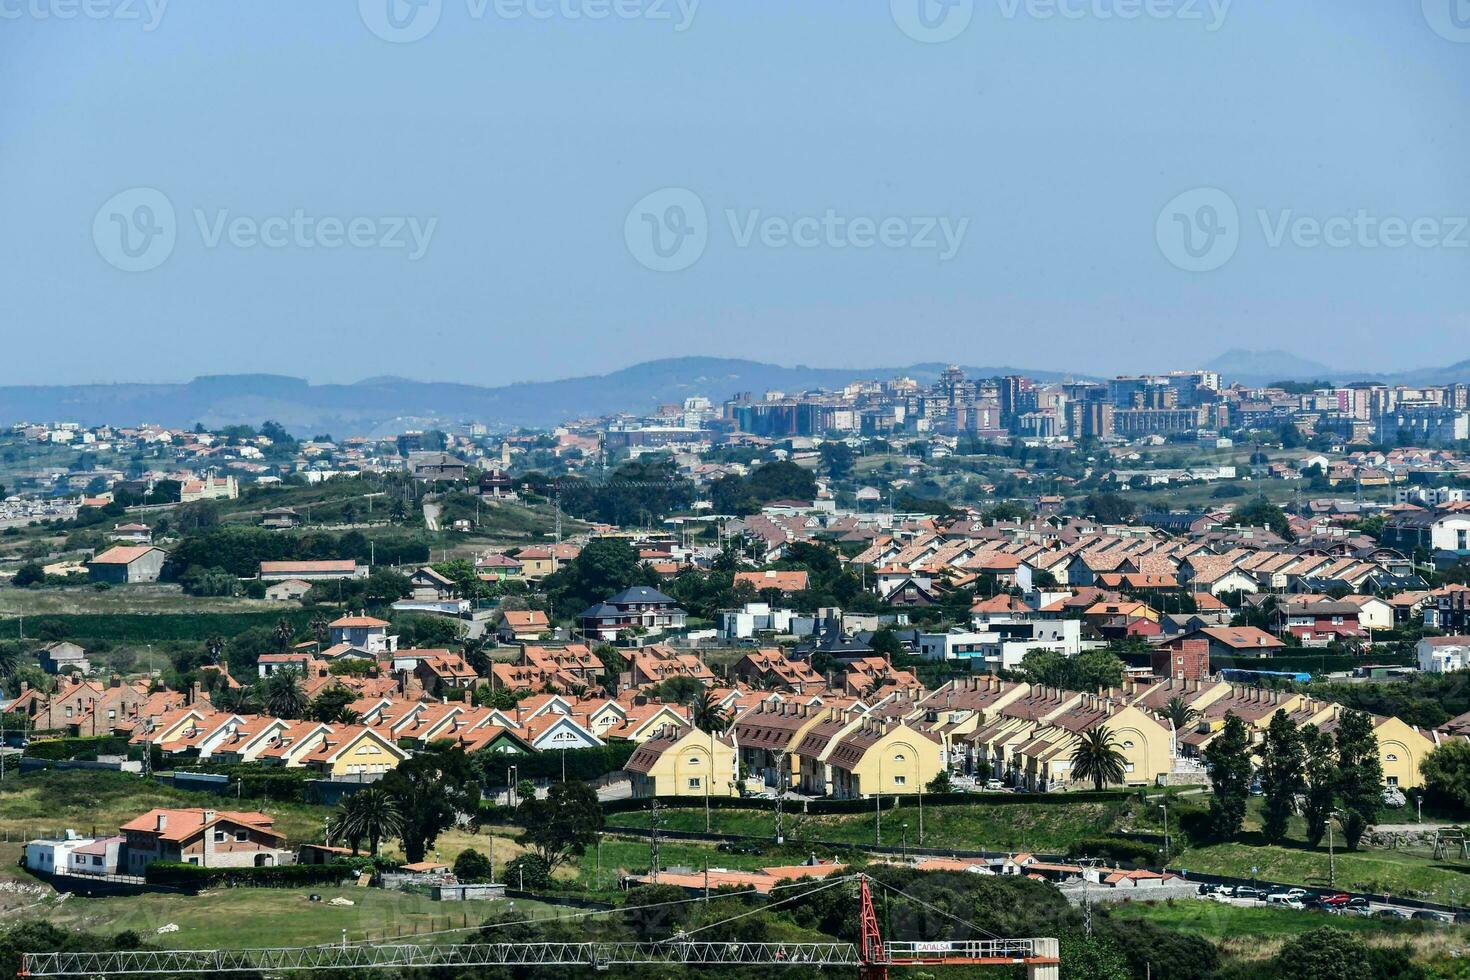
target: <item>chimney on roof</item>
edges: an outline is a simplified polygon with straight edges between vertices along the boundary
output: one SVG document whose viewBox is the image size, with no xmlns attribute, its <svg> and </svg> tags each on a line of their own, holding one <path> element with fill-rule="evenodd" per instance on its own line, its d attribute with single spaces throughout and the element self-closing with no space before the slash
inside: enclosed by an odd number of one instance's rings
<svg viewBox="0 0 1470 980">
<path fill-rule="evenodd" d="M 201 814 L 201 824 L 206 824 L 213 820 L 216 815 L 216 811 L 208 809 L 204 809 Z"/>
</svg>

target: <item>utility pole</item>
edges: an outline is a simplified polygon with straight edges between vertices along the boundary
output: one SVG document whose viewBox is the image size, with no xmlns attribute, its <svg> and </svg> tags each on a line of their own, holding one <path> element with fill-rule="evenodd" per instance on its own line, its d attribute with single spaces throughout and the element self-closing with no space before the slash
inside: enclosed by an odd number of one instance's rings
<svg viewBox="0 0 1470 980">
<path fill-rule="evenodd" d="M 654 884 L 658 884 L 659 872 L 659 848 L 660 840 L 659 836 L 660 826 L 659 808 L 658 799 L 655 794 L 651 801 L 650 842 L 650 853 L 651 877 Z"/>
<path fill-rule="evenodd" d="M 875 801 L 875 845 L 881 846 L 881 780 L 882 776 L 881 771 L 881 754 L 878 763 L 878 782 L 875 788 L 877 790 L 874 795 Z"/>
<path fill-rule="evenodd" d="M 787 760 L 787 752 L 783 750 L 778 753 L 778 782 L 775 809 L 775 842 L 779 846 L 784 843 L 782 823 L 785 793 L 787 788 L 788 778 L 786 774 Z"/>
<path fill-rule="evenodd" d="M 1332 823 L 1334 818 L 1338 816 L 1338 811 L 1334 810 L 1330 812 L 1327 825 L 1329 848 L 1329 887 L 1335 887 L 1335 855 L 1333 831 Z"/>
<path fill-rule="evenodd" d="M 1159 804 L 1163 814 L 1164 843 L 1163 847 L 1164 855 L 1164 862 L 1166 866 L 1170 855 L 1170 844 L 1168 826 L 1168 821 L 1167 802 Z"/>
</svg>

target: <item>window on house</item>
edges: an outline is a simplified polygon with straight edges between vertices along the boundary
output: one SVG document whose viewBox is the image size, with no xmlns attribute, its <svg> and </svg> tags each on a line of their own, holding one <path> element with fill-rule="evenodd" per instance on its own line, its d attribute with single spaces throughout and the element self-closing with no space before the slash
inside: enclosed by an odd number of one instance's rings
<svg viewBox="0 0 1470 980">
<path fill-rule="evenodd" d="M 702 778 L 697 776 L 688 778 L 688 788 L 692 790 L 700 789 L 702 785 Z"/>
<path fill-rule="evenodd" d="M 1390 776 L 1386 778 L 1386 785 L 1390 788 L 1397 788 L 1399 783 L 1398 777 L 1394 776 Z"/>
<path fill-rule="evenodd" d="M 224 831 L 218 829 L 214 831 L 213 838 L 215 843 L 223 843 L 226 839 L 226 835 Z"/>
<path fill-rule="evenodd" d="M 235 840 L 238 842 L 248 842 L 248 831 L 242 830 L 237 830 L 235 833 Z"/>
<path fill-rule="evenodd" d="M 906 785 L 906 776 L 899 775 L 894 777 L 894 781 L 896 785 Z"/>
<path fill-rule="evenodd" d="M 1389 762 L 1397 762 L 1398 758 L 1396 754 L 1389 754 L 1384 758 Z"/>
</svg>

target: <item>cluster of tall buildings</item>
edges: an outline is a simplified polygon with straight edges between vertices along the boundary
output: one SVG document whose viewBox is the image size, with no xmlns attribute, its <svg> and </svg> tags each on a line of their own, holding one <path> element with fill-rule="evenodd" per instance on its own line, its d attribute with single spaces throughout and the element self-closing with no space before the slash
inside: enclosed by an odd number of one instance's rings
<svg viewBox="0 0 1470 980">
<path fill-rule="evenodd" d="M 834 391 L 737 395 L 723 404 L 722 421 L 739 431 L 770 438 L 838 433 L 871 436 L 933 433 L 991 438 L 1010 435 L 1036 439 L 1125 438 L 1292 424 L 1350 442 L 1411 442 L 1416 445 L 1439 444 L 1470 439 L 1470 385 L 1457 384 L 1414 388 L 1363 383 L 1304 391 L 1224 385 L 1218 372 L 1200 370 L 1123 376 L 1106 381 L 1040 381 L 1018 375 L 973 380 L 952 365 L 928 386 L 909 378 L 856 382 Z"/>
</svg>

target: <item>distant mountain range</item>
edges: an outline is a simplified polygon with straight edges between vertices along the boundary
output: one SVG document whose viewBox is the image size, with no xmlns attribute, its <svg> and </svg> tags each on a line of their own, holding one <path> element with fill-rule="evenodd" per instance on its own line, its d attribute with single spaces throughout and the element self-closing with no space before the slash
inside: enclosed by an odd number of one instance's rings
<svg viewBox="0 0 1470 980">
<path fill-rule="evenodd" d="M 128 384 L 0 387 L 0 425 L 23 421 L 73 421 L 88 425 L 153 423 L 172 427 L 256 424 L 272 418 L 297 434 L 390 435 L 409 429 L 480 421 L 493 429 L 546 428 L 573 418 L 626 412 L 641 413 L 700 394 L 718 402 L 741 392 L 790 391 L 839 387 L 856 379 L 906 376 L 932 383 L 948 365 L 937 363 L 870 369 L 788 367 L 746 360 L 709 357 L 683 357 L 646 362 L 603 375 L 491 387 L 380 376 L 352 384 L 315 385 L 298 378 L 263 374 L 206 376 L 182 384 Z M 1062 372 L 998 367 L 963 367 L 971 378 L 1021 373 L 1040 380 L 1064 379 Z"/>
<path fill-rule="evenodd" d="M 1322 381 L 1336 383 L 1367 382 L 1412 385 L 1431 385 L 1470 381 L 1470 359 L 1443 366 L 1386 373 L 1336 369 L 1319 362 L 1278 350 L 1260 351 L 1233 349 L 1208 362 L 1204 367 L 1218 372 L 1228 380 L 1249 385 L 1263 385 L 1278 381 Z"/>
<path fill-rule="evenodd" d="M 855 380 L 908 376 L 925 383 L 935 381 L 947 365 L 937 362 L 868 369 L 790 367 L 732 358 L 686 357 L 647 362 L 602 375 L 492 387 L 378 376 L 353 384 L 314 385 L 303 379 L 263 374 L 204 376 L 187 383 L 31 386 L 0 387 L 0 425 L 23 421 L 75 421 L 86 425 L 151 423 L 179 427 L 255 424 L 272 418 L 300 435 L 392 435 L 408 429 L 481 422 L 494 429 L 546 428 L 570 419 L 626 412 L 640 413 L 699 394 L 719 402 L 740 392 L 799 391 L 839 387 Z M 1470 362 L 1394 375 L 1351 374 L 1280 352 L 1229 351 L 1206 366 L 1234 380 L 1256 383 L 1285 380 L 1376 381 L 1418 385 L 1470 379 Z M 1021 374 L 1042 381 L 1094 379 L 1081 373 L 1000 366 L 961 366 L 969 378 Z"/>
</svg>

